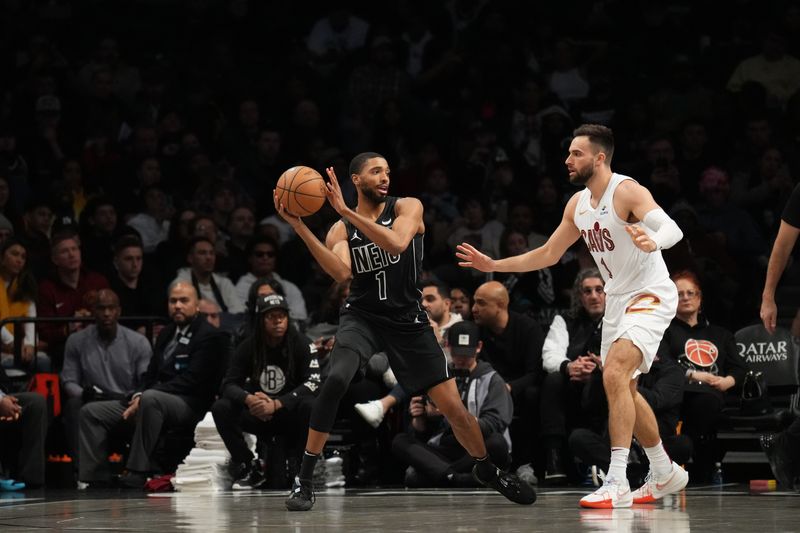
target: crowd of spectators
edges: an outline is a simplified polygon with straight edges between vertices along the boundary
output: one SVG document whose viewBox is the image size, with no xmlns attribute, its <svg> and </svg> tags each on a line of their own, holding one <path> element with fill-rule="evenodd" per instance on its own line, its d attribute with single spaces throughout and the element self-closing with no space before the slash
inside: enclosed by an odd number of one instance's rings
<svg viewBox="0 0 800 533">
<path fill-rule="evenodd" d="M 455 265 L 454 245 L 466 241 L 495 257 L 515 255 L 542 244 L 560 221 L 566 199 L 572 194 L 563 163 L 574 126 L 590 121 L 612 126 L 617 140 L 613 168 L 645 184 L 685 233 L 683 241 L 664 253 L 670 272 L 687 271 L 685 292 L 702 293 L 702 307 L 678 316 L 685 330 L 709 324 L 729 332 L 756 321 L 766 263 L 782 210 L 800 170 L 800 3 L 736 1 L 721 18 L 714 2 L 639 3 L 620 0 L 550 4 L 472 0 L 323 3 L 258 2 L 253 0 L 191 0 L 71 3 L 3 1 L 0 7 L 0 279 L 0 320 L 12 317 L 97 317 L 98 310 L 117 307 L 126 332 L 144 333 L 145 322 L 125 320 L 125 316 L 166 315 L 168 287 L 191 287 L 205 314 L 240 342 L 254 334 L 257 298 L 276 292 L 284 297 L 292 325 L 326 354 L 348 286 L 331 282 L 274 209 L 271 190 L 288 166 L 333 167 L 344 177 L 351 156 L 368 149 L 384 154 L 392 169 L 391 194 L 419 196 L 425 206 L 425 272 L 430 284 L 427 305 L 444 345 L 451 314 L 480 326 L 481 355 L 507 383 L 514 408 L 510 427 L 514 468 L 532 463 L 544 427 L 549 480 L 564 477 L 558 452 L 574 442 L 567 431 L 596 365 L 586 352 L 541 357 L 553 326 L 565 331 L 577 323 L 584 347 L 598 310 L 576 313 L 576 277 L 593 264 L 581 240 L 553 267 L 536 272 L 501 275 L 492 279 Z M 77 322 L 2 328 L 2 364 L 10 370 L 68 372 L 62 388 L 71 399 L 87 392 L 73 368 L 89 337 Z M 691 421 L 686 426 L 704 465 L 716 457 L 707 421 Z M 719 404 L 721 395 L 740 381 L 740 371 L 722 366 L 724 385 L 687 395 L 694 402 Z M 542 396 L 571 399 L 557 419 L 540 417 Z M 306 223 L 322 237 L 337 215 L 326 205 Z M 350 407 L 381 399 L 388 391 L 378 378 L 377 390 L 354 394 Z M 371 425 L 399 401 L 377 406 L 359 434 L 378 441 Z M 79 415 L 73 405 L 64 412 L 73 449 Z M 114 394 L 134 393 L 143 376 L 129 374 Z M 151 470 L 141 454 L 152 436 L 138 434 L 137 471 Z M 784 275 L 785 284 L 800 284 L 800 270 L 792 262 Z M 13 355 L 14 335 L 24 335 L 20 353 Z M 346 199 L 355 200 L 352 184 L 342 180 Z M 193 406 L 192 420 L 211 397 Z M 242 450 L 236 456 L 249 465 L 252 458 Z"/>
</svg>

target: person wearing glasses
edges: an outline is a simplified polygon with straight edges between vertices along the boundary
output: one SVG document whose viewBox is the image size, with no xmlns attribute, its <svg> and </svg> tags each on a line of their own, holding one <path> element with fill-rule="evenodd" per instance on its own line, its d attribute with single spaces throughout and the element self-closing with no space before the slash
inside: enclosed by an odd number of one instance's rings
<svg viewBox="0 0 800 533">
<path fill-rule="evenodd" d="M 684 367 L 686 378 L 681 416 L 683 422 L 681 432 L 691 438 L 694 446 L 692 478 L 700 482 L 710 481 L 714 464 L 722 458 L 716 440 L 717 425 L 727 395 L 738 390 L 748 369 L 742 358 L 738 357 L 734 335 L 725 328 L 710 324 L 702 312 L 703 295 L 698 277 L 693 272 L 684 270 L 670 276 L 677 286 L 679 300 L 677 314 L 665 332 L 657 355 L 662 358 L 672 358 Z"/>
<path fill-rule="evenodd" d="M 568 431 L 577 426 L 587 414 L 583 409 L 592 390 L 603 396 L 601 367 L 599 354 L 603 318 L 605 310 L 604 282 L 597 268 L 587 268 L 578 273 L 573 286 L 570 310 L 562 315 L 555 316 L 546 336 L 542 350 L 543 367 L 547 373 L 542 386 L 541 417 L 541 433 L 546 455 L 545 482 L 551 485 L 564 484 L 567 480 L 567 475 L 562 457 Z"/>
<path fill-rule="evenodd" d="M 277 281 L 283 289 L 289 309 L 290 318 L 294 321 L 304 323 L 308 318 L 306 304 L 301 291 L 294 283 L 280 276 L 276 270 L 278 254 L 278 243 L 268 236 L 258 236 L 251 240 L 246 250 L 246 254 L 249 267 L 248 272 L 240 277 L 235 287 L 241 301 L 247 302 L 251 285 L 259 278 L 265 278 Z"/>
</svg>

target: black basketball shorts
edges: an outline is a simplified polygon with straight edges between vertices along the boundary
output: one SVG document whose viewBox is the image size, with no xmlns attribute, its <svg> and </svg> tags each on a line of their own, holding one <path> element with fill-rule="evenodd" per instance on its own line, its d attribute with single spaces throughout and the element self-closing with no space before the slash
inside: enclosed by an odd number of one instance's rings
<svg viewBox="0 0 800 533">
<path fill-rule="evenodd" d="M 389 317 L 382 315 L 373 315 L 349 309 L 342 309 L 334 351 L 330 356 L 335 357 L 336 348 L 348 348 L 359 354 L 362 371 L 372 355 L 382 351 L 386 353 L 391 367 L 399 383 L 407 393 L 413 395 L 424 392 L 436 385 L 450 378 L 446 357 L 436 338 L 433 330 L 424 311 Z"/>
</svg>

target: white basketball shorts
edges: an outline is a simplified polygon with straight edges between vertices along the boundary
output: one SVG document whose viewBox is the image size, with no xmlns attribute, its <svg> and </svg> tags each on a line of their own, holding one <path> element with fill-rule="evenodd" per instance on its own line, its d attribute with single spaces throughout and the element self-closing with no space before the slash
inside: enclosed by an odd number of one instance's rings
<svg viewBox="0 0 800 533">
<path fill-rule="evenodd" d="M 643 362 L 634 373 L 632 379 L 642 373 L 647 373 L 651 367 L 664 333 L 676 314 L 678 300 L 677 289 L 673 281 L 668 278 L 666 280 L 638 291 L 615 295 L 606 295 L 606 308 L 602 326 L 601 359 L 604 364 L 612 343 L 620 338 L 629 339 L 642 352 Z"/>
</svg>

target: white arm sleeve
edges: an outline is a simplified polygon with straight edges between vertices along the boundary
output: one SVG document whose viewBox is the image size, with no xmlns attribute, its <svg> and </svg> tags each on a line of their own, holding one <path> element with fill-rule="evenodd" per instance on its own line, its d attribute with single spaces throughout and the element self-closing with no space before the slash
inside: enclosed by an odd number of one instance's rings
<svg viewBox="0 0 800 533">
<path fill-rule="evenodd" d="M 647 228 L 653 232 L 650 237 L 656 244 L 658 250 L 670 248 L 682 239 L 683 233 L 675 222 L 665 213 L 663 209 L 658 208 L 647 213 L 642 221 Z"/>
<path fill-rule="evenodd" d="M 558 372 L 563 361 L 568 360 L 567 355 L 567 351 L 569 343 L 569 335 L 565 321 L 560 315 L 556 315 L 549 329 L 544 342 L 542 350 L 543 368 L 548 373 L 553 373 Z"/>
</svg>

